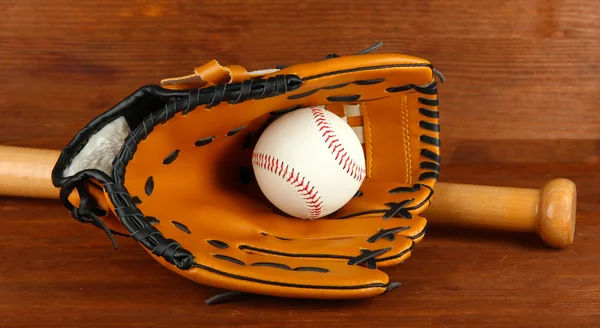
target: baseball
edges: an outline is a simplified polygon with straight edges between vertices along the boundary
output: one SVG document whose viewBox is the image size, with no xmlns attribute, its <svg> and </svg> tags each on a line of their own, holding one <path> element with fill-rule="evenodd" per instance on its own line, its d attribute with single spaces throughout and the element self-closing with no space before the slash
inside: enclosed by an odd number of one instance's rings
<svg viewBox="0 0 600 328">
<path fill-rule="evenodd" d="M 355 195 L 365 178 L 366 174 L 364 153 L 361 143 L 351 127 L 340 117 L 320 107 L 306 107 L 281 116 L 267 127 L 258 140 L 252 155 L 252 163 L 256 179 L 261 190 L 269 201 L 282 211 L 296 218 L 309 219 L 316 219 L 329 215 L 342 207 Z"/>
</svg>

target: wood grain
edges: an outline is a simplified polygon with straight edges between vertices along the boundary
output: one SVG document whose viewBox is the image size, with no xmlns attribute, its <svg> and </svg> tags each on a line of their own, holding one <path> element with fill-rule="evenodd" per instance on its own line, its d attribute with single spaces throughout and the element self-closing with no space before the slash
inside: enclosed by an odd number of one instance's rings
<svg viewBox="0 0 600 328">
<path fill-rule="evenodd" d="M 483 1 L 341 1 L 188 1 L 147 0 L 55 1 L 0 1 L 3 11 L 0 21 L 0 110 L 0 144 L 49 148 L 60 148 L 86 123 L 144 84 L 157 83 L 162 78 L 189 74 L 193 68 L 214 58 L 225 64 L 238 64 L 254 69 L 318 60 L 328 53 L 350 54 L 361 50 L 380 40 L 384 42 L 383 52 L 401 52 L 426 58 L 446 75 L 448 81 L 439 88 L 443 148 L 448 162 L 546 162 L 549 158 L 524 155 L 530 153 L 541 154 L 538 143 L 556 142 L 549 147 L 555 152 L 567 152 L 584 138 L 596 152 L 600 131 L 600 116 L 596 113 L 600 99 L 600 8 L 594 0 L 506 0 L 491 5 Z M 454 150 L 464 144 L 490 150 L 489 140 L 500 140 L 509 151 L 502 156 L 488 156 Z M 572 152 L 571 162 L 599 162 L 598 154 Z"/>
<path fill-rule="evenodd" d="M 29 148 L 23 147 L 13 147 L 0 145 L 0 179 L 0 195 L 38 198 L 55 199 L 59 199 L 59 189 L 53 186 L 51 177 L 53 168 L 58 159 L 60 152 L 55 150 Z"/>
<path fill-rule="evenodd" d="M 133 241 L 118 236 L 120 248 L 114 251 L 104 233 L 97 228 L 75 222 L 58 202 L 0 197 L 0 216 L 3 220 L 0 235 L 0 327 L 230 327 L 234 326 L 255 327 L 466 327 L 595 327 L 600 320 L 600 260 L 596 252 L 600 245 L 600 166 L 588 164 L 533 165 L 515 164 L 502 166 L 463 164 L 445 167 L 443 178 L 447 181 L 533 188 L 539 188 L 549 179 L 560 177 L 572 179 L 579 187 L 578 222 L 574 245 L 564 250 L 549 249 L 535 234 L 456 229 L 432 223 L 425 237 L 405 264 L 386 270 L 392 279 L 403 282 L 403 286 L 385 295 L 364 300 L 342 301 L 297 300 L 255 296 L 242 297 L 229 303 L 208 307 L 203 303 L 205 299 L 221 291 L 194 283 L 170 272 L 154 261 Z"/>
<path fill-rule="evenodd" d="M 143 85 L 158 83 L 162 78 L 189 74 L 193 68 L 212 59 L 257 69 L 317 60 L 330 53 L 350 54 L 383 40 L 383 52 L 400 52 L 427 58 L 448 78 L 439 88 L 442 135 L 442 181 L 530 188 L 538 188 L 549 179 L 562 177 L 574 180 L 578 189 L 578 217 L 574 245 L 562 251 L 546 248 L 537 236 L 526 233 L 497 233 L 432 226 L 410 260 L 388 271 L 392 278 L 405 284 L 392 293 L 368 300 L 340 302 L 292 300 L 253 296 L 215 307 L 206 307 L 202 301 L 218 292 L 168 272 L 133 242 L 119 237 L 120 250 L 113 251 L 106 236 L 98 229 L 75 222 L 58 202 L 0 197 L 0 327 L 235 327 L 339 327 L 595 327 L 600 320 L 600 260 L 598 256 L 600 225 L 600 116 L 597 109 L 600 99 L 600 8 L 594 0 L 510 0 L 491 2 L 472 0 L 392 1 L 290 1 L 200 1 L 182 0 L 16 1 L 0 0 L 0 144 L 59 149 L 85 124 Z"/>
</svg>

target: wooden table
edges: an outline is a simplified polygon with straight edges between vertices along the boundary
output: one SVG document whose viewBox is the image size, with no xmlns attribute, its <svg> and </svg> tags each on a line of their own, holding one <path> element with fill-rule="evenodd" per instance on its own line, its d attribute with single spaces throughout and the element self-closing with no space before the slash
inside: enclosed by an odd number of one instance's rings
<svg viewBox="0 0 600 328">
<path fill-rule="evenodd" d="M 476 231 L 441 226 L 432 221 L 425 237 L 406 264 L 387 270 L 393 279 L 405 284 L 387 295 L 365 300 L 337 302 L 280 299 L 260 296 L 245 297 L 228 304 L 207 307 L 203 300 L 221 291 L 196 284 L 172 273 L 154 261 L 135 242 L 118 237 L 120 249 L 115 252 L 105 234 L 94 227 L 77 223 L 57 201 L 0 198 L 0 327 L 309 327 L 548 327 L 571 328 L 600 326 L 600 129 L 598 106 L 600 102 L 600 7 L 597 0 L 509 0 L 505 1 L 457 0 L 406 1 L 392 0 L 278 0 L 226 1 L 168 0 L 26 1 L 0 0 L 0 145 L 61 149 L 79 129 L 142 85 L 159 82 L 163 78 L 190 74 L 193 68 L 214 59 L 225 65 L 239 64 L 251 70 L 318 60 L 329 53 L 353 54 L 381 40 L 385 46 L 377 52 L 405 53 L 430 60 L 448 78 L 439 88 L 442 135 L 442 181 L 537 188 L 552 178 L 563 177 L 574 180 L 579 190 L 578 219 L 574 246 L 563 250 L 548 249 L 534 235 Z"/>
<path fill-rule="evenodd" d="M 410 259 L 403 265 L 386 270 L 394 280 L 403 281 L 403 286 L 385 295 L 364 300 L 330 301 L 284 299 L 261 296 L 248 296 L 220 305 L 206 306 L 203 300 L 221 291 L 194 283 L 170 272 L 154 261 L 133 241 L 118 237 L 119 251 L 113 251 L 105 234 L 97 228 L 75 222 L 58 202 L 0 197 L 0 327 L 151 327 L 339 327 L 594 327 L 600 324 L 600 191 L 600 164 L 527 165 L 523 164 L 497 165 L 446 165 L 442 175 L 442 181 L 538 188 L 549 179 L 560 177 L 572 179 L 577 185 L 579 194 L 577 231 L 574 246 L 563 250 L 548 249 L 535 235 L 479 231 L 439 226 L 434 222 Z"/>
</svg>

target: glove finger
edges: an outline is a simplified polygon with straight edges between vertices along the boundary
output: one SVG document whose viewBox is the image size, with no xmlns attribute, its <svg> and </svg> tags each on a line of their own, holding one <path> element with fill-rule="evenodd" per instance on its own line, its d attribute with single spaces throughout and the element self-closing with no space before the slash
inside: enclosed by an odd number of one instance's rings
<svg viewBox="0 0 600 328">
<path fill-rule="evenodd" d="M 295 240 L 300 239 L 337 239 L 359 237 L 365 237 L 370 238 L 384 231 L 393 231 L 393 235 L 406 237 L 418 242 L 421 240 L 427 227 L 427 220 L 419 216 L 414 216 L 410 219 L 398 218 L 393 218 L 386 220 L 382 220 L 379 214 L 367 215 L 359 217 L 344 219 L 320 219 L 309 222 L 302 220 L 281 218 L 273 220 L 269 219 L 270 216 L 266 215 L 261 218 L 262 226 L 269 228 L 264 230 L 276 237 Z M 275 214 L 272 218 L 276 218 Z"/>
<path fill-rule="evenodd" d="M 383 231 L 371 237 L 356 237 L 340 239 L 304 239 L 284 240 L 268 235 L 239 244 L 237 248 L 249 254 L 261 254 L 277 258 L 329 259 L 344 262 L 359 262 L 365 254 L 372 252 L 381 252 L 370 260 L 368 264 L 373 266 L 389 266 L 403 261 L 409 257 L 414 245 L 414 241 L 406 237 L 394 235 L 407 227 L 398 227 L 387 231 Z"/>
<path fill-rule="evenodd" d="M 367 181 L 362 184 L 359 193 L 334 214 L 336 218 L 344 218 L 362 216 L 362 213 L 378 214 L 380 218 L 389 218 L 393 217 L 402 218 L 410 218 L 423 212 L 429 205 L 429 201 L 433 195 L 433 189 L 424 183 L 420 182 L 413 185 L 404 184 L 396 181 Z"/>
<path fill-rule="evenodd" d="M 345 261 L 333 261 L 325 259 L 287 258 L 261 254 L 251 254 L 235 248 L 222 249 L 218 248 L 207 249 L 210 253 L 197 254 L 193 268 L 182 272 L 189 278 L 198 282 L 216 287 L 244 292 L 285 297 L 341 299 L 359 298 L 375 296 L 385 292 L 390 285 L 388 275 L 379 270 L 368 268 L 359 264 L 349 264 Z"/>
<path fill-rule="evenodd" d="M 366 240 L 372 238 L 378 239 L 383 238 L 390 239 L 397 236 L 411 239 L 416 243 L 420 241 L 424 235 L 427 225 L 427 219 L 414 215 L 411 219 L 399 218 L 384 220 L 377 214 L 345 219 L 319 219 L 311 221 L 282 216 L 273 212 L 264 211 L 248 217 L 247 213 L 237 210 L 233 205 L 186 207 L 186 217 L 195 218 L 220 218 L 225 217 L 222 224 L 207 224 L 206 220 L 199 219 L 182 221 L 180 217 L 170 212 L 172 208 L 184 208 L 185 204 L 179 204 L 174 201 L 171 207 L 157 206 L 147 207 L 154 204 L 142 204 L 144 213 L 161 221 L 155 225 L 165 236 L 179 241 L 184 245 L 197 243 L 199 234 L 208 239 L 249 241 L 267 235 L 282 240 L 336 240 L 360 237 Z M 184 230 L 180 228 L 185 225 Z M 178 221 L 177 225 L 173 221 Z"/>
</svg>

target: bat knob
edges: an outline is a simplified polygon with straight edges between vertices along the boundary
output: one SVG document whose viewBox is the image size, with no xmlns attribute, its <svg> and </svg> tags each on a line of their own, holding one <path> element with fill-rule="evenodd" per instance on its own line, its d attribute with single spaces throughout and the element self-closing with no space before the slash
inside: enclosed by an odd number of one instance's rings
<svg viewBox="0 0 600 328">
<path fill-rule="evenodd" d="M 540 191 L 539 202 L 537 210 L 538 218 L 536 227 L 537 232 L 545 243 L 552 247 L 559 248 L 565 248 L 573 243 L 576 219 L 576 202 L 577 193 L 575 184 L 571 180 L 561 178 L 549 181 Z"/>
</svg>

